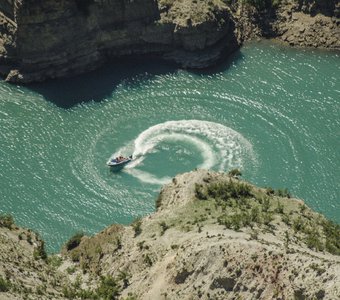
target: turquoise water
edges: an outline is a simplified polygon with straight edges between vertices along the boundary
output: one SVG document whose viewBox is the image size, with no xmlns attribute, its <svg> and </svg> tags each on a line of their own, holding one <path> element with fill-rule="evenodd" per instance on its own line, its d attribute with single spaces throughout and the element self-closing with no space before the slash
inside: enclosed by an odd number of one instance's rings
<svg viewBox="0 0 340 300">
<path fill-rule="evenodd" d="M 1 127 L 0 166 L 1 212 L 13 213 L 18 224 L 37 230 L 46 241 L 49 251 L 56 251 L 75 231 L 82 230 L 90 234 L 97 232 L 112 223 L 128 223 L 137 217 L 151 213 L 154 209 L 154 202 L 162 184 L 178 173 L 192 170 L 197 167 L 226 170 L 236 167 L 241 168 L 246 179 L 262 186 L 271 186 L 275 188 L 287 188 L 296 196 L 304 199 L 313 208 L 340 222 L 340 67 L 339 54 L 291 49 L 268 43 L 248 44 L 223 66 L 208 72 L 190 72 L 156 61 L 147 63 L 137 60 L 117 63 L 99 71 L 75 78 L 22 87 L 0 82 L 0 123 Z M 116 154 L 133 154 L 138 158 L 120 173 L 111 173 L 105 163 Z"/>
</svg>

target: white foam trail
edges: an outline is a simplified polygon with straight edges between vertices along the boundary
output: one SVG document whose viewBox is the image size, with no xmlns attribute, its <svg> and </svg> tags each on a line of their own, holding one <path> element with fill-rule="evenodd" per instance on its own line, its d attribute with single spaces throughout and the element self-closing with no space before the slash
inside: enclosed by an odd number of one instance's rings
<svg viewBox="0 0 340 300">
<path fill-rule="evenodd" d="M 127 166 L 126 171 L 140 180 L 144 182 L 155 184 L 163 184 L 171 179 L 166 177 L 160 179 L 150 173 L 135 169 L 137 166 L 141 165 L 147 154 L 157 150 L 157 145 L 165 141 L 176 141 L 189 143 L 198 149 L 202 156 L 202 163 L 196 167 L 208 169 L 217 167 L 220 171 L 235 168 L 242 168 L 244 160 L 248 158 L 254 160 L 251 144 L 239 133 L 221 124 L 206 121 L 196 120 L 182 120 L 178 121 L 170 121 L 155 125 L 142 132 L 137 138 L 115 152 L 111 157 L 114 157 L 120 154 L 126 155 L 132 153 L 135 160 Z"/>
<path fill-rule="evenodd" d="M 146 183 L 152 184 L 163 185 L 171 181 L 171 177 L 167 177 L 159 178 L 153 175 L 148 172 L 143 171 L 138 169 L 134 169 L 128 168 L 130 169 L 126 169 L 126 172 L 132 175 L 142 181 Z"/>
</svg>

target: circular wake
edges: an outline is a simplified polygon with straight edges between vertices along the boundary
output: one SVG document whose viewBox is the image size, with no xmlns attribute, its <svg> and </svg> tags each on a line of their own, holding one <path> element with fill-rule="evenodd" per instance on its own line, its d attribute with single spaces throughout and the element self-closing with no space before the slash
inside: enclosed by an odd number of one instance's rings
<svg viewBox="0 0 340 300">
<path fill-rule="evenodd" d="M 158 146 L 164 142 L 184 143 L 189 144 L 198 150 L 201 156 L 201 163 L 196 166 L 197 168 L 214 169 L 221 171 L 229 170 L 233 168 L 238 168 L 242 169 L 245 161 L 254 161 L 254 156 L 251 144 L 239 133 L 221 124 L 206 121 L 196 120 L 182 120 L 178 121 L 170 121 L 152 126 L 140 134 L 137 138 L 115 152 L 110 159 L 121 154 L 125 155 L 132 154 L 134 158 L 133 162 L 126 166 L 125 171 L 144 182 L 154 184 L 163 184 L 169 181 L 171 177 L 164 177 L 160 178 L 153 174 L 142 170 L 138 167 L 142 166 L 144 160 L 149 153 L 153 153 L 159 151 Z"/>
</svg>

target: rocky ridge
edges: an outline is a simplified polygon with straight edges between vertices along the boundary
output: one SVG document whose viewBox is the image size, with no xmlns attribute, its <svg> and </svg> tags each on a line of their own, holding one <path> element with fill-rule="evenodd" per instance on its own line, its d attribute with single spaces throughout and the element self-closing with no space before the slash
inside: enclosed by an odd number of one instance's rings
<svg viewBox="0 0 340 300">
<path fill-rule="evenodd" d="M 234 175 L 199 170 L 177 176 L 163 188 L 156 202 L 157 211 L 149 216 L 137 220 L 129 226 L 113 225 L 92 237 L 78 236 L 70 240 L 63 249 L 59 264 L 54 267 L 47 261 L 36 255 L 33 262 L 32 251 L 23 253 L 21 247 L 28 245 L 24 238 L 18 242 L 17 229 L 1 229 L 1 237 L 12 236 L 12 242 L 1 243 L 1 252 L 8 262 L 1 261 L 0 275 L 15 286 L 0 294 L 5 299 L 61 299 L 65 298 L 96 299 L 170 299 L 338 299 L 340 295 L 340 230 L 338 226 L 311 210 L 300 200 L 292 199 L 287 191 L 258 188 L 240 180 Z M 8 259 L 7 255 L 13 244 L 17 245 L 10 254 L 15 259 Z M 62 278 L 51 287 L 51 277 Z M 15 280 L 23 274 L 27 277 L 26 281 Z M 35 283 L 31 289 L 27 288 L 27 281 Z M 42 285 L 38 278 L 47 278 Z M 37 263 L 40 267 L 32 272 Z M 22 262 L 32 260 L 31 264 Z"/>
</svg>

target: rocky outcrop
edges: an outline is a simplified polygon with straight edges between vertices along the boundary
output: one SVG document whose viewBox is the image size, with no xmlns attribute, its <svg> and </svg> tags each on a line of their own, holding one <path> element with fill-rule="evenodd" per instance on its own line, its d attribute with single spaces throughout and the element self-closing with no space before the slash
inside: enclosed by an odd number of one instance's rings
<svg viewBox="0 0 340 300">
<path fill-rule="evenodd" d="M 279 2 L 278 6 L 269 6 L 261 9 L 238 2 L 232 6 L 233 15 L 235 19 L 237 36 L 240 42 L 263 37 L 268 38 L 274 38 L 292 46 L 318 48 L 336 50 L 340 50 L 340 21 L 339 16 L 340 6 L 340 2 L 335 0 L 330 0 L 324 1 L 320 0 L 286 0 Z"/>
<path fill-rule="evenodd" d="M 8 8 L 10 4 L 2 8 L 2 13 L 0 17 L 0 55 L 1 71 L 8 81 L 22 82 L 39 81 L 49 78 L 68 76 L 87 71 L 95 68 L 114 57 L 135 54 L 158 54 L 176 62 L 185 67 L 200 68 L 213 64 L 223 53 L 235 50 L 238 46 L 233 31 L 233 23 L 226 7 L 221 0 L 212 2 L 188 0 L 169 5 L 170 1 L 161 1 L 159 9 L 157 1 L 153 0 L 67 0 L 60 1 L 50 0 L 43 1 L 27 0 L 8 0 L 12 5 L 13 12 Z"/>
<path fill-rule="evenodd" d="M 60 256 L 42 259 L 41 242 L 26 231 L 13 226 L 4 228 L 0 217 L 0 299 L 46 299 L 224 299 L 340 299 L 340 227 L 311 210 L 300 200 L 292 199 L 287 191 L 258 188 L 227 174 L 199 170 L 177 176 L 163 188 L 156 202 L 157 210 L 154 214 L 135 221 L 129 226 L 113 225 L 91 237 L 73 238 L 62 251 L 62 262 Z M 1 286 L 7 286 L 6 291 L 1 291 Z"/>
<path fill-rule="evenodd" d="M 43 243 L 37 234 L 30 230 L 23 229 L 7 221 L 4 225 L 3 219 L 7 217 L 2 215 L 0 217 L 0 300 L 7 300 L 30 299 L 64 299 L 61 286 L 67 282 L 65 276 L 61 273 L 57 271 L 55 263 L 61 262 L 61 258 L 56 257 L 47 259 Z"/>
<path fill-rule="evenodd" d="M 281 7 L 277 11 L 277 18 L 272 24 L 278 38 L 292 46 L 322 48 L 336 50 L 340 50 L 340 22 L 338 10 L 340 7 L 339 1 L 336 7 L 336 1 L 301 1 L 300 5 L 289 2 Z"/>
<path fill-rule="evenodd" d="M 250 1 L 231 1 L 228 6 L 221 0 L 83 0 L 48 0 L 44 1 L 26 0 L 2 0 L 0 4 L 0 73 L 9 81 L 23 83 L 73 75 L 94 69 L 113 58 L 129 55 L 142 55 L 146 54 L 157 55 L 177 63 L 185 68 L 203 68 L 208 67 L 235 50 L 245 41 L 259 37 L 275 38 L 294 46 L 340 49 L 339 24 L 339 2 L 335 0 L 290 0 L 280 1 L 278 6 L 273 6 L 267 1 L 268 6 L 254 6 L 248 3 L 263 3 Z"/>
</svg>

